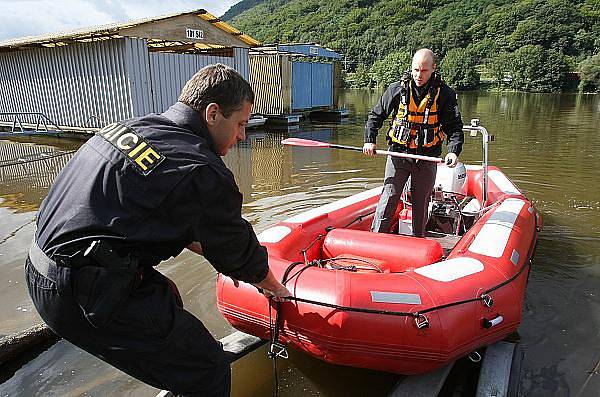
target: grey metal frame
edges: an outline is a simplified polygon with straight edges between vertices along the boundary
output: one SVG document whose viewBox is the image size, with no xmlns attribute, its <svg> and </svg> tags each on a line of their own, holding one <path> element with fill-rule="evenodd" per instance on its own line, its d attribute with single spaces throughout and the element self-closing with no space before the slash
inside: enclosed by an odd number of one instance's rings
<svg viewBox="0 0 600 397">
<path fill-rule="evenodd" d="M 11 129 L 11 133 L 14 133 L 18 122 L 21 133 L 26 132 L 20 116 L 38 116 L 34 119 L 36 120 L 34 132 L 40 132 L 39 128 L 41 123 L 44 127 L 43 131 L 48 132 L 48 124 L 54 127 L 57 132 L 63 132 L 50 118 L 43 113 L 39 112 L 0 112 L 0 119 L 3 116 L 14 116 Z"/>
<path fill-rule="evenodd" d="M 493 141 L 493 135 L 489 135 L 488 131 L 484 127 L 480 125 L 479 119 L 471 119 L 470 125 L 464 125 L 463 130 L 469 131 L 471 137 L 476 137 L 479 132 L 482 136 L 482 140 L 483 158 L 482 162 L 483 174 L 482 188 L 483 196 L 483 201 L 481 207 L 484 208 L 486 207 L 488 199 L 488 145 L 490 141 Z"/>
</svg>

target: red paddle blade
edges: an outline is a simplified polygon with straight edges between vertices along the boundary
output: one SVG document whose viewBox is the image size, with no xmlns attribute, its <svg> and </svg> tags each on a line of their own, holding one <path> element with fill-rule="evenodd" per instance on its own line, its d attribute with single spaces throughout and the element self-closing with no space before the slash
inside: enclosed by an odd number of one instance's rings
<svg viewBox="0 0 600 397">
<path fill-rule="evenodd" d="M 281 141 L 281 143 L 285 145 L 301 146 L 310 147 L 330 147 L 330 144 L 328 143 L 317 141 L 305 139 L 295 138 L 288 138 Z"/>
</svg>

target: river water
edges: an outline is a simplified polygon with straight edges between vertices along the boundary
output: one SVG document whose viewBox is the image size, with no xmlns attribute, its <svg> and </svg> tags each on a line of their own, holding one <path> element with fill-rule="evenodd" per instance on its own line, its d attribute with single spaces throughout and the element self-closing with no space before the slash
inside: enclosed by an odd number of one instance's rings
<svg viewBox="0 0 600 397">
<path fill-rule="evenodd" d="M 543 215 L 544 227 L 540 237 L 527 291 L 520 334 L 525 356 L 522 369 L 521 394 L 528 396 L 600 396 L 600 185 L 600 173 L 595 167 L 600 159 L 600 96 L 502 93 L 461 93 L 459 100 L 464 123 L 476 116 L 496 139 L 490 146 L 490 163 L 500 167 L 527 194 Z M 243 213 L 259 232 L 278 221 L 320 205 L 380 185 L 385 158 L 367 158 L 360 153 L 281 146 L 281 139 L 292 136 L 361 146 L 366 115 L 378 98 L 379 92 L 354 90 L 343 92 L 341 102 L 352 111 L 350 120 L 342 123 L 306 123 L 297 128 L 283 129 L 264 128 L 253 132 L 224 158 L 235 175 L 244 197 Z M 0 336 L 27 328 L 39 321 L 24 287 L 22 267 L 33 233 L 36 212 L 53 178 L 70 156 L 64 152 L 77 148 L 82 142 L 54 139 L 0 140 Z M 108 395 L 153 396 L 158 392 L 61 340 L 15 371 L 1 374 L 0 396 L 101 396 Z M 292 350 L 289 360 L 278 362 L 280 396 L 385 396 L 397 380 L 395 375 L 329 365 Z M 187 308 L 202 320 L 218 339 L 233 331 L 215 308 L 215 273 L 207 262 L 189 251 L 160 265 L 160 269 L 177 283 Z M 263 347 L 233 365 L 232 396 L 270 396 L 273 388 L 272 368 Z M 481 159 L 481 140 L 467 137 L 461 161 L 476 165 Z M 31 163 L 7 165 L 10 160 L 36 155 L 46 153 L 46 160 Z"/>
</svg>

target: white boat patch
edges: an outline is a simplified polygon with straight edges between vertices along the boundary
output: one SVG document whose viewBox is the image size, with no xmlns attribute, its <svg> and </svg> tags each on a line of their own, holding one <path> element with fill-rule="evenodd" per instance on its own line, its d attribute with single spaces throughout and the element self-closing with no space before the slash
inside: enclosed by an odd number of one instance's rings
<svg viewBox="0 0 600 397">
<path fill-rule="evenodd" d="M 491 170 L 488 174 L 490 178 L 499 189 L 505 193 L 510 194 L 522 194 L 515 185 L 501 172 L 497 170 Z"/>
<path fill-rule="evenodd" d="M 329 213 L 348 206 L 373 197 L 382 193 L 382 187 L 380 186 L 345 198 L 310 210 L 294 216 L 284 221 L 288 223 L 304 223 L 323 214 Z"/>
<path fill-rule="evenodd" d="M 437 281 L 446 282 L 452 281 L 483 271 L 484 267 L 483 263 L 477 259 L 465 257 L 459 257 L 421 267 L 414 270 L 417 273 L 423 276 Z"/>
<path fill-rule="evenodd" d="M 516 199 L 507 199 L 496 209 L 481 229 L 472 243 L 469 247 L 469 251 L 475 253 L 491 257 L 498 258 L 502 256 L 507 246 L 509 238 L 515 223 L 521 210 L 525 204 L 524 200 Z"/>
<path fill-rule="evenodd" d="M 375 291 L 370 291 L 372 302 L 383 303 L 409 304 L 421 304 L 421 298 L 419 294 L 407 293 L 385 292 Z"/>
<path fill-rule="evenodd" d="M 478 171 L 476 170 L 481 170 L 484 168 L 480 165 L 471 165 L 465 164 L 466 169 L 469 170 Z"/>
<path fill-rule="evenodd" d="M 277 243 L 287 236 L 291 231 L 290 227 L 282 226 L 275 226 L 261 232 L 257 237 L 260 243 Z"/>
</svg>

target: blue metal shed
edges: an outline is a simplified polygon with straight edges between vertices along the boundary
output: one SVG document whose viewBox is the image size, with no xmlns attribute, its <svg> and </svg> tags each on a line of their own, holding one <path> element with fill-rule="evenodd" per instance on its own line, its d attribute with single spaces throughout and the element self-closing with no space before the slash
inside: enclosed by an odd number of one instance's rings
<svg viewBox="0 0 600 397">
<path fill-rule="evenodd" d="M 250 52 L 250 82 L 256 94 L 253 112 L 268 115 L 282 115 L 296 112 L 336 108 L 338 104 L 338 93 L 341 79 L 340 54 L 316 44 L 292 44 L 284 45 L 276 45 L 256 48 Z"/>
</svg>

